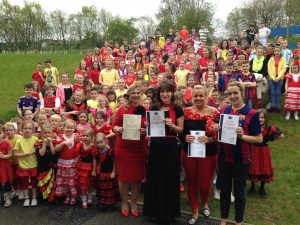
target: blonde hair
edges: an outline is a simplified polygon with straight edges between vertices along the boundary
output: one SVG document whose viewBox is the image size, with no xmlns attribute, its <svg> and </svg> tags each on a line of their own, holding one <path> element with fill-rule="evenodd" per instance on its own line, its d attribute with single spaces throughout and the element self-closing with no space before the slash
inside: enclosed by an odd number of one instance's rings
<svg viewBox="0 0 300 225">
<path fill-rule="evenodd" d="M 130 86 L 128 90 L 127 91 L 128 98 L 126 99 L 126 103 L 127 105 L 131 104 L 131 101 L 129 97 L 132 93 L 134 89 L 138 89 L 140 92 L 141 97 L 142 95 L 142 86 L 135 84 L 137 85 L 134 85 Z M 142 98 L 141 99 L 142 101 Z"/>
<path fill-rule="evenodd" d="M 238 87 L 243 96 L 244 96 L 245 87 L 244 86 L 241 82 L 234 81 L 230 82 L 229 82 L 227 90 L 229 87 Z"/>
<path fill-rule="evenodd" d="M 50 119 L 56 119 L 60 121 L 62 120 L 61 116 L 57 114 L 55 114 L 51 116 Z"/>
<path fill-rule="evenodd" d="M 91 137 L 93 138 L 94 136 L 94 130 L 91 128 L 86 128 L 83 132 L 82 134 L 86 133 Z"/>
<path fill-rule="evenodd" d="M 107 143 L 108 140 L 105 134 L 104 134 L 100 132 L 96 134 L 94 140 L 96 141 L 98 139 L 102 139 L 106 141 Z"/>
<path fill-rule="evenodd" d="M 74 128 L 76 128 L 76 124 L 75 121 L 74 121 L 70 119 L 66 119 L 64 123 L 64 126 L 63 126 L 65 129 L 65 126 L 70 125 L 74 126 Z"/>
<path fill-rule="evenodd" d="M 205 86 L 199 85 L 195 85 L 193 89 L 192 88 L 192 93 L 193 95 L 195 91 L 198 90 L 204 90 L 205 94 L 206 97 L 207 95 L 207 88 L 206 90 Z"/>
<path fill-rule="evenodd" d="M 13 127 L 13 128 L 16 132 L 17 128 L 17 123 L 13 122 L 8 122 L 4 124 L 4 128 L 7 129 L 9 127 Z"/>
<path fill-rule="evenodd" d="M 50 123 L 46 123 L 41 126 L 41 130 L 42 132 L 46 130 L 50 130 L 52 133 L 53 128 L 51 124 Z"/>
</svg>

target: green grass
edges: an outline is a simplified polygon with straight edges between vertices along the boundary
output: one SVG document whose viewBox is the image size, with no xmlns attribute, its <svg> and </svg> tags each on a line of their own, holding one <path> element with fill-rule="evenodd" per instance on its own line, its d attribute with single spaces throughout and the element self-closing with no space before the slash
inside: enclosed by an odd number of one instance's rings
<svg viewBox="0 0 300 225">
<path fill-rule="evenodd" d="M 20 96 L 24 95 L 24 84 L 32 81 L 31 76 L 34 71 L 36 71 L 36 66 L 38 62 L 43 63 L 46 58 L 51 58 L 53 66 L 58 68 L 58 72 L 68 71 L 71 78 L 73 78 L 75 69 L 78 68 L 80 60 L 85 56 L 81 54 L 13 54 L 1 54 L 0 67 L 1 65 L 0 80 L 0 117 L 8 120 L 16 115 L 16 107 L 18 100 Z"/>
<path fill-rule="evenodd" d="M 274 113 L 270 114 L 270 124 L 280 127 L 286 138 L 270 143 L 273 162 L 275 169 L 275 181 L 266 185 L 266 190 L 268 194 L 267 199 L 261 199 L 258 195 L 253 197 L 247 196 L 247 203 L 244 222 L 257 225 L 295 225 L 300 224 L 300 166 L 299 162 L 300 156 L 300 149 L 299 145 L 300 135 L 300 121 L 294 121 L 292 118 L 289 122 L 284 119 L 284 113 L 279 114 Z M 0 117 L 7 120 L 16 115 L 16 105 L 19 97 L 24 94 L 23 86 L 27 82 L 31 81 L 31 75 L 35 70 L 37 62 L 43 62 L 47 58 L 51 58 L 54 66 L 58 68 L 59 72 L 68 71 L 72 78 L 74 71 L 78 66 L 80 60 L 85 56 L 78 54 L 34 54 L 30 55 L 20 54 L 1 54 L 0 67 L 1 67 L 0 82 Z M 209 205 L 213 217 L 220 217 L 219 206 L 219 202 L 214 200 L 212 195 Z M 187 194 L 185 191 L 182 195 L 182 209 L 186 211 L 190 211 Z M 234 205 L 231 206 L 230 219 L 234 220 Z M 247 184 L 247 192 L 249 188 L 249 181 Z"/>
</svg>

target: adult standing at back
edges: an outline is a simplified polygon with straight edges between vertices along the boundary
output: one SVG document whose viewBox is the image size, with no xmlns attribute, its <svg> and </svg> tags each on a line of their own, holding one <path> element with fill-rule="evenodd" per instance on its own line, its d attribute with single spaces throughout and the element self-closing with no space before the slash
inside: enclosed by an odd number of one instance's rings
<svg viewBox="0 0 300 225">
<path fill-rule="evenodd" d="M 256 33 L 256 38 L 265 48 L 267 40 L 271 32 L 271 30 L 269 28 L 265 27 L 265 24 L 262 20 L 260 23 L 260 27 L 258 33 L 257 35 Z"/>
</svg>

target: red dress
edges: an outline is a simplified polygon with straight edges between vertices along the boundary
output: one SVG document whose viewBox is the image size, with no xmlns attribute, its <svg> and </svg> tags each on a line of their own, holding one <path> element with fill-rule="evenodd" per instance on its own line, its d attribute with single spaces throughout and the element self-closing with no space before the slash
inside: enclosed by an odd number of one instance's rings
<svg viewBox="0 0 300 225">
<path fill-rule="evenodd" d="M 284 102 L 284 109 L 290 111 L 299 111 L 300 109 L 300 74 L 289 74 L 284 77 L 289 81 L 289 86 L 287 90 L 287 93 L 286 98 Z"/>
<path fill-rule="evenodd" d="M 1 159 L 0 157 L 0 185 L 5 183 L 8 181 L 12 181 L 13 179 L 13 172 L 9 159 Z M 7 140 L 3 140 L 0 144 L 0 151 L 3 155 L 7 155 L 8 154 L 8 150 L 11 149 L 11 145 L 10 144 Z"/>
<path fill-rule="evenodd" d="M 95 155 L 96 150 L 95 149 L 94 145 L 90 146 L 88 149 L 84 149 L 84 145 L 85 144 L 82 143 L 78 144 L 78 152 L 81 156 L 81 160 L 76 164 L 77 169 L 76 176 L 77 182 L 80 187 L 81 190 L 86 190 L 92 185 L 96 182 L 95 181 L 91 175 L 93 168 L 93 158 Z"/>
<path fill-rule="evenodd" d="M 146 151 L 145 136 L 141 136 L 139 140 L 126 140 L 122 139 L 122 135 L 118 133 L 115 148 L 115 157 L 117 168 L 119 181 L 124 182 L 138 181 L 142 180 L 145 176 L 145 169 Z M 117 112 L 113 123 L 113 127 L 118 126 L 123 127 L 123 114 L 135 114 L 134 112 L 140 109 L 145 109 L 141 106 L 135 107 L 131 106 L 126 110 L 122 105 Z M 144 123 L 145 121 L 145 116 L 143 116 L 141 120 L 141 127 L 145 127 Z"/>
<path fill-rule="evenodd" d="M 263 142 L 260 144 L 253 144 L 252 147 L 252 163 L 249 171 L 248 178 L 251 182 L 270 182 L 274 180 L 273 174 L 274 170 L 272 163 L 270 149 L 269 145 L 267 144 L 269 141 L 273 141 L 274 139 L 282 134 L 280 130 L 277 127 L 273 126 L 267 126 L 269 127 L 263 129 L 262 132 L 263 138 Z"/>
<path fill-rule="evenodd" d="M 101 150 L 98 151 L 96 156 L 99 160 L 99 164 L 97 166 L 97 182 L 96 186 L 97 192 L 97 197 L 99 200 L 101 205 L 113 205 L 121 200 L 119 189 L 118 181 L 117 177 L 113 178 L 111 178 L 111 174 L 113 170 L 113 151 L 108 145 L 105 149 Z"/>
</svg>

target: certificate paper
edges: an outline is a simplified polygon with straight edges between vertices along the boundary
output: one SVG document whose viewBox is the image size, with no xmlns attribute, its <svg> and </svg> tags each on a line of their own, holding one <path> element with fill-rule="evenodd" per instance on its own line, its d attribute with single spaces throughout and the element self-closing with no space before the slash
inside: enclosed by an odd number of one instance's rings
<svg viewBox="0 0 300 225">
<path fill-rule="evenodd" d="M 219 131 L 218 136 L 218 141 L 221 142 L 229 144 L 236 145 L 237 135 L 235 131 L 236 129 L 239 125 L 239 117 L 238 115 L 222 114 L 221 115 L 219 124 L 221 128 Z"/>
<path fill-rule="evenodd" d="M 165 116 L 164 111 L 147 111 L 146 113 L 148 125 L 147 130 L 147 136 L 150 137 L 164 137 L 166 133 L 165 128 L 165 121 L 164 123 Z"/>
<path fill-rule="evenodd" d="M 123 120 L 123 127 L 124 129 L 122 133 L 122 139 L 131 140 L 140 140 L 140 136 L 141 120 L 141 115 L 125 114 L 124 113 Z"/>
<path fill-rule="evenodd" d="M 205 131 L 190 131 L 191 135 L 195 136 L 195 140 L 193 142 L 189 143 L 188 148 L 188 157 L 192 157 L 205 158 L 206 156 L 206 146 L 204 142 L 199 142 L 198 139 L 199 136 L 205 136 Z"/>
</svg>

